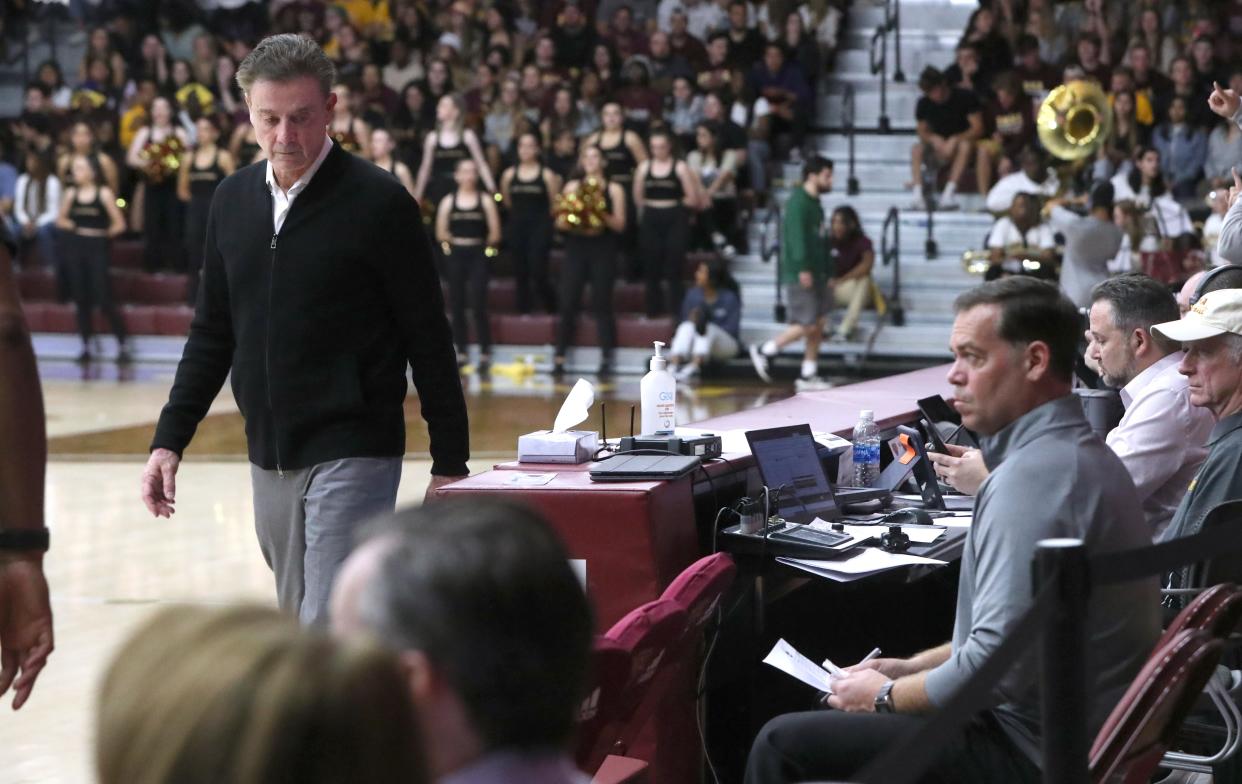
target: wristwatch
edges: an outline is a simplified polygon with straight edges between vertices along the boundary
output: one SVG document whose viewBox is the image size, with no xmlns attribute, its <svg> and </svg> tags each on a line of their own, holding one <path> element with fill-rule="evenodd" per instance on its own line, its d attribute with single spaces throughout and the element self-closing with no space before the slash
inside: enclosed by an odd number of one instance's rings
<svg viewBox="0 0 1242 784">
<path fill-rule="evenodd" d="M 887 680 L 877 694 L 874 701 L 874 708 L 876 713 L 884 713 L 891 714 L 896 712 L 891 692 L 895 681 Z"/>
<path fill-rule="evenodd" d="M 50 540 L 48 528 L 39 528 L 37 529 L 0 529 L 0 552 L 29 551 L 46 552 L 49 548 Z"/>
</svg>

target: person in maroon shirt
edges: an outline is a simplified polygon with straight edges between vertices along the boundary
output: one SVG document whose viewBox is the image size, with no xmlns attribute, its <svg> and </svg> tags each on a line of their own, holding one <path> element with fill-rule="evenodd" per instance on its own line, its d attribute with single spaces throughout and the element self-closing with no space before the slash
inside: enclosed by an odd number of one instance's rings
<svg viewBox="0 0 1242 784">
<path fill-rule="evenodd" d="M 834 342 L 849 341 L 853 336 L 862 310 L 873 291 L 871 273 L 875 256 L 871 240 L 863 233 L 857 212 L 851 206 L 843 205 L 833 211 L 830 228 L 832 238 L 830 286 L 836 306 L 847 308 L 846 314 L 829 339 Z"/>
<path fill-rule="evenodd" d="M 683 56 L 696 72 L 707 66 L 707 54 L 702 42 L 688 33 L 688 17 L 683 9 L 679 8 L 674 10 L 670 18 L 670 26 L 669 43 L 673 54 Z"/>
<path fill-rule="evenodd" d="M 623 61 L 636 54 L 645 54 L 647 50 L 647 39 L 643 31 L 636 28 L 633 22 L 633 11 L 627 6 L 621 6 L 614 12 L 606 33 L 603 38 L 610 43 L 617 54 Z"/>
</svg>

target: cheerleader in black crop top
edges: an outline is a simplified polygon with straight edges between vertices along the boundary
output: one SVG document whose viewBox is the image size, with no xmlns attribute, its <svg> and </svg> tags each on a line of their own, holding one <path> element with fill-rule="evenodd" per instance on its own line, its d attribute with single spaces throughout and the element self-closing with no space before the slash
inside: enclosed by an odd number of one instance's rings
<svg viewBox="0 0 1242 784">
<path fill-rule="evenodd" d="M 445 270 L 448 279 L 452 327 L 460 365 L 466 363 L 468 335 L 467 301 L 472 312 L 479 349 L 478 372 L 485 373 L 490 365 L 491 338 L 487 300 L 490 258 L 500 240 L 499 210 L 495 202 L 478 188 L 478 169 L 472 160 L 466 159 L 458 164 L 456 175 L 457 189 L 440 201 L 436 218 L 436 236 L 446 254 Z"/>
<path fill-rule="evenodd" d="M 612 299 L 615 282 L 618 250 L 617 236 L 625 230 L 627 219 L 625 194 L 621 186 L 608 180 L 604 173 L 604 161 L 598 147 L 588 145 L 583 148 L 580 157 L 581 178 L 566 183 L 564 193 L 583 191 L 591 182 L 602 191 L 605 204 L 604 228 L 602 232 L 584 234 L 562 217 L 558 217 L 557 228 L 564 233 L 566 255 L 561 274 L 560 313 L 553 373 L 563 373 L 566 351 L 576 336 L 578 315 L 584 289 L 589 279 L 591 290 L 591 299 L 602 357 L 599 375 L 610 375 L 616 343 L 616 327 Z"/>
<path fill-rule="evenodd" d="M 700 190 L 695 173 L 683 162 L 672 156 L 672 139 L 665 131 L 657 131 L 650 139 L 652 158 L 639 166 L 634 187 L 635 200 L 640 212 L 638 246 L 646 288 L 646 308 L 649 318 L 677 312 L 684 295 L 685 258 L 689 239 L 690 212 L 685 205 L 698 203 L 697 195 Z M 663 280 L 667 282 L 668 295 L 666 300 L 662 287 Z"/>
<path fill-rule="evenodd" d="M 137 133 L 127 153 L 127 162 L 143 179 L 143 211 L 144 268 L 148 273 L 164 269 L 180 271 L 184 268 L 184 208 L 177 194 L 179 161 L 188 145 L 188 138 L 184 130 L 175 124 L 174 110 L 168 98 L 160 96 L 153 100 L 150 110 L 150 123 Z"/>
<path fill-rule="evenodd" d="M 475 131 L 463 127 L 464 105 L 459 96 L 446 95 L 439 99 L 436 109 L 436 130 L 428 134 L 424 142 L 424 151 L 415 184 L 415 198 L 424 206 L 425 214 L 435 214 L 435 208 L 443 197 L 455 189 L 455 176 L 459 162 L 467 159 L 474 160 L 479 177 L 488 194 L 497 192 L 496 186 L 485 160 Z"/>
<path fill-rule="evenodd" d="M 129 355 L 124 322 L 112 298 L 109 271 L 110 238 L 126 230 L 124 219 L 115 202 L 116 196 L 108 187 L 97 183 L 94 167 L 85 157 L 75 156 L 70 166 L 73 185 L 67 189 L 62 199 L 57 225 L 63 232 L 61 258 L 66 267 L 77 311 L 77 322 L 82 345 L 79 361 L 89 361 L 91 357 L 92 319 L 94 308 L 100 308 L 106 316 L 119 343 L 118 361 L 128 361 Z"/>
<path fill-rule="evenodd" d="M 187 271 L 189 275 L 188 295 L 191 305 L 195 301 L 199 276 L 202 268 L 207 222 L 213 195 L 220 182 L 234 171 L 235 164 L 229 152 L 218 147 L 220 132 L 215 120 L 204 116 L 196 122 L 198 144 L 194 151 L 187 156 L 179 175 L 178 194 L 182 201 L 187 203 L 185 228 Z"/>
<path fill-rule="evenodd" d="M 504 172 L 501 179 L 501 191 L 508 209 L 505 236 L 514 270 L 518 311 L 525 315 L 532 309 L 532 291 L 546 313 L 556 313 L 556 294 L 549 280 L 548 261 L 552 237 L 552 201 L 560 191 L 560 177 L 539 162 L 539 139 L 534 133 L 526 132 L 519 137 L 517 145 L 518 164 Z"/>
<path fill-rule="evenodd" d="M 647 151 L 639 135 L 624 127 L 624 116 L 621 106 L 614 101 L 603 105 L 600 113 L 601 130 L 587 137 L 586 144 L 597 144 L 605 162 L 605 173 L 609 180 L 621 186 L 625 193 L 627 216 L 631 216 L 626 228 L 619 236 L 619 241 L 628 261 L 626 275 L 630 280 L 637 280 L 642 272 L 636 251 L 637 242 L 637 223 L 633 218 L 636 214 L 632 189 L 636 168 L 647 159 Z"/>
</svg>

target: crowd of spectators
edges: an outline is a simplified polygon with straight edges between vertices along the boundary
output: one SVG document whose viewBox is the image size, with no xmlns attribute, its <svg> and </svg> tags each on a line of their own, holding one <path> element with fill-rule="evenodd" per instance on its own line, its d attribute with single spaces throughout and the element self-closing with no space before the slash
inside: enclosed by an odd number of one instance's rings
<svg viewBox="0 0 1242 784">
<path fill-rule="evenodd" d="M 1235 43 L 1242 26 L 1242 13 L 1236 4 L 1201 1 L 1110 3 L 1094 0 L 1054 3 L 1043 0 L 997 0 L 982 3 L 969 19 L 949 68 L 925 71 L 919 83 L 924 96 L 917 108 L 919 140 L 915 154 L 913 181 L 917 201 L 924 202 L 922 161 L 928 157 L 949 169 L 935 207 L 956 207 L 956 188 L 974 186 L 983 195 L 1002 177 L 1020 170 L 1023 150 L 1041 148 L 1034 121 L 1039 105 L 1055 86 L 1078 79 L 1095 82 L 1105 92 L 1113 115 L 1112 132 L 1082 169 L 1084 181 L 1127 177 L 1138 165 L 1138 157 L 1148 147 L 1158 152 L 1161 189 L 1184 206 L 1202 209 L 1210 191 L 1229 186 L 1229 168 L 1242 159 L 1242 135 L 1230 120 L 1213 115 L 1207 102 L 1215 84 L 1236 90 L 1242 88 L 1242 52 Z M 974 178 L 964 176 L 973 165 Z"/>
</svg>

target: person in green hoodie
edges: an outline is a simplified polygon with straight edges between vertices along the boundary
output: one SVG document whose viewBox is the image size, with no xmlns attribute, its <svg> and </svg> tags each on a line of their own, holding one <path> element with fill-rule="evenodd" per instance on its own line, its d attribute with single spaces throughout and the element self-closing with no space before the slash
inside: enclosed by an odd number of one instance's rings
<svg viewBox="0 0 1242 784">
<path fill-rule="evenodd" d="M 813 155 L 804 164 L 802 185 L 793 191 L 784 207 L 781 236 L 780 279 L 787 308 L 789 327 L 773 339 L 749 347 L 750 357 L 759 376 L 767 383 L 771 380 L 768 370 L 769 361 L 785 346 L 800 339 L 806 341 L 798 387 L 817 385 L 818 354 L 827 315 L 833 303 L 828 283 L 832 271 L 820 197 L 831 191 L 833 179 L 833 161 Z"/>
</svg>

